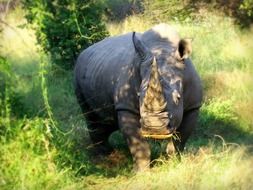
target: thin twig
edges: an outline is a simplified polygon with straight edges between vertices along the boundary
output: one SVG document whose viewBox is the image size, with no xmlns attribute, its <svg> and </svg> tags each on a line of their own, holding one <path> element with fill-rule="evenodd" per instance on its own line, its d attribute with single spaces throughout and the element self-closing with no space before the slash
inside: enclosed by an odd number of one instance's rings
<svg viewBox="0 0 253 190">
<path fill-rule="evenodd" d="M 10 2 L 12 0 L 8 0 L 7 5 L 6 3 L 5 14 L 4 13 L 3 18 L 4 20 L 7 14 L 8 14 Z"/>
</svg>

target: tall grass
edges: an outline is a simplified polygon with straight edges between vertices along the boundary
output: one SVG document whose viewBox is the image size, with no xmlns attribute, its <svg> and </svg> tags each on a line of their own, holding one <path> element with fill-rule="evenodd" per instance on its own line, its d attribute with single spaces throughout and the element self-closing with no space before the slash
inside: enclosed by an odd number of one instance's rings
<svg viewBox="0 0 253 190">
<path fill-rule="evenodd" d="M 251 168 L 253 163 L 245 157 L 243 148 L 239 150 L 235 150 L 227 148 L 217 153 L 215 153 L 214 147 L 210 146 L 208 148 L 200 149 L 196 155 L 188 153 L 183 156 L 181 162 L 174 158 L 168 161 L 161 160 L 159 164 L 148 173 L 140 174 L 127 179 L 123 176 L 118 176 L 112 179 L 103 179 L 89 178 L 89 183 L 95 185 L 91 186 L 87 185 L 87 189 L 160 189 L 224 189 L 251 189 L 253 185 L 250 181 Z"/>
<path fill-rule="evenodd" d="M 40 53 L 39 48 L 35 43 L 35 39 L 33 31 L 19 26 L 25 24 L 25 20 L 23 20 L 23 12 L 20 8 L 16 11 L 7 16 L 8 26 L 5 26 L 1 36 L 1 46 L 0 53 L 6 58 L 5 62 L 1 63 L 1 72 L 8 71 L 8 79 L 5 80 L 6 84 L 3 88 L 5 92 L 1 92 L 0 135 L 1 136 L 0 143 L 0 189 L 61 189 L 75 182 L 74 175 L 76 171 L 68 171 L 71 164 L 59 170 L 58 166 L 70 161 L 70 159 L 65 159 L 71 154 L 73 149 L 68 134 L 59 134 L 59 130 L 55 124 L 56 120 L 51 109 L 51 103 L 49 99 L 53 92 L 66 88 L 61 85 L 51 86 L 55 88 L 48 90 L 49 71 L 54 72 L 50 69 L 49 60 L 44 54 Z M 72 148 L 68 153 L 62 149 L 66 143 L 69 151 Z M 67 83 L 71 83 L 70 73 Z M 58 149 L 61 142 L 62 152 Z M 79 110 L 77 106 L 73 113 L 75 113 Z M 62 78 L 58 76 L 57 81 L 61 81 Z M 58 94 L 58 98 L 63 96 L 63 94 Z M 75 99 L 71 92 L 72 101 Z M 10 68 L 4 70 L 2 66 Z M 78 156 L 73 156 L 72 161 Z M 83 122 L 79 121 L 81 127 Z M 71 135 L 77 134 L 73 131 Z M 69 126 L 68 130 L 72 129 Z"/>
<path fill-rule="evenodd" d="M 0 189 L 160 189 L 253 189 L 253 184 L 250 178 L 253 171 L 252 153 L 253 135 L 253 122 L 252 115 L 253 111 L 252 62 L 253 58 L 252 45 L 253 35 L 249 32 L 240 31 L 229 19 L 209 14 L 203 21 L 190 21 L 183 24 L 174 21 L 170 23 L 176 27 L 182 37 L 194 37 L 192 59 L 203 81 L 205 96 L 199 119 L 198 128 L 192 136 L 180 161 L 175 157 L 168 160 L 160 153 L 159 142 L 150 142 L 156 151 L 150 172 L 137 175 L 131 172 L 131 158 L 127 151 L 127 147 L 120 133 L 114 133 L 110 139 L 113 145 L 118 150 L 111 155 L 100 160 L 90 160 L 88 152 L 89 139 L 87 133 L 86 125 L 74 95 L 72 83 L 72 72 L 63 70 L 50 64 L 50 59 L 41 52 L 36 44 L 33 31 L 17 26 L 24 24 L 22 11 L 18 9 L 7 17 L 8 22 L 13 28 L 5 26 L 1 37 L 0 52 L 7 60 L 13 82 L 9 85 L 13 96 L 8 95 L 8 88 L 5 98 L 0 100 L 5 102 L 0 117 L 0 144 Z M 151 27 L 154 23 L 141 16 L 130 16 L 120 23 L 108 23 L 108 29 L 113 36 L 135 30 L 141 32 Z M 7 136 L 3 136 L 1 130 L 9 127 L 9 132 Z"/>
</svg>

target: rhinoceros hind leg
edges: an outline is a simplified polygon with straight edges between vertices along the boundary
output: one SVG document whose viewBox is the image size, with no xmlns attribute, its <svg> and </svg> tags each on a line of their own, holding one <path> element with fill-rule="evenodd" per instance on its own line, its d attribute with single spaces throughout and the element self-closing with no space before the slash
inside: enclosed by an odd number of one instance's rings
<svg viewBox="0 0 253 190">
<path fill-rule="evenodd" d="M 91 143 L 88 147 L 88 149 L 92 154 L 96 155 L 101 154 L 99 155 L 109 154 L 112 150 L 112 149 L 108 141 L 108 139 L 112 132 L 113 132 L 118 129 L 114 126 L 107 124 L 102 123 L 104 122 L 99 121 L 99 116 L 94 112 L 92 112 L 92 110 L 86 102 L 85 99 L 82 94 L 79 85 L 76 84 L 75 89 L 75 93 L 77 97 L 77 100 L 80 106 L 87 123 L 87 126 L 91 141 Z"/>
<path fill-rule="evenodd" d="M 94 155 L 99 155 L 97 154 L 104 155 L 111 153 L 112 151 L 113 150 L 108 141 L 110 135 L 116 130 L 117 130 L 114 126 L 106 124 L 100 123 L 92 123 L 92 121 L 90 119 L 88 122 L 88 129 L 91 141 L 91 145 L 89 146 L 92 153 L 94 153 Z"/>
<path fill-rule="evenodd" d="M 199 110 L 200 109 L 196 109 L 189 111 L 185 113 L 184 114 L 182 122 L 180 126 L 177 130 L 177 137 L 173 139 L 173 142 L 178 153 L 184 150 L 185 145 L 189 137 L 195 128 L 196 126 Z"/>
</svg>

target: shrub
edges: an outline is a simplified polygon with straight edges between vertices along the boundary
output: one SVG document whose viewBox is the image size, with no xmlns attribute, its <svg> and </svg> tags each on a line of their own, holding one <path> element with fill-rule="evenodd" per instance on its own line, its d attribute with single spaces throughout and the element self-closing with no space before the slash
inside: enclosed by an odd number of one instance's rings
<svg viewBox="0 0 253 190">
<path fill-rule="evenodd" d="M 11 76 L 10 72 L 10 68 L 8 63 L 5 58 L 4 58 L 0 56 L 0 137 L 5 134 L 10 127 L 10 86 L 10 76 Z"/>
<path fill-rule="evenodd" d="M 35 30 L 38 42 L 46 51 L 50 52 L 52 61 L 60 66 L 64 68 L 71 68 L 74 64 L 77 57 L 81 50 L 102 39 L 108 35 L 104 24 L 101 19 L 102 7 L 100 1 L 90 0 L 85 1 L 79 0 L 30 0 L 24 0 L 23 3 L 24 7 L 27 11 L 26 17 L 29 23 L 32 23 Z"/>
<path fill-rule="evenodd" d="M 253 0 L 243 0 L 239 7 L 238 11 L 238 15 L 239 19 L 241 25 L 246 26 L 250 26 L 248 25 L 252 24 L 253 16 Z"/>
<path fill-rule="evenodd" d="M 23 112 L 23 106 L 20 101 L 20 95 L 15 92 L 14 87 L 15 89 L 15 84 L 16 76 L 13 74 L 12 69 L 8 60 L 0 55 L 0 137 L 0 141 L 4 139 L 1 138 L 4 138 L 8 136 L 12 131 L 11 126 L 13 122 L 13 118 L 11 117 L 15 117 L 19 116 L 19 112 Z"/>
<path fill-rule="evenodd" d="M 104 4 L 105 14 L 106 15 L 108 20 L 113 21 L 119 21 L 124 19 L 128 16 L 136 14 L 143 12 L 142 1 L 143 0 L 103 0 Z"/>
<path fill-rule="evenodd" d="M 174 21 L 185 22 L 189 22 L 193 20 L 201 20 L 207 16 L 206 13 L 209 12 L 213 12 L 216 14 L 218 13 L 222 15 L 227 15 L 235 18 L 236 23 L 242 27 L 248 27 L 252 24 L 253 20 L 253 0 L 229 0 L 225 1 L 221 0 L 212 0 L 214 1 L 206 0 L 187 0 L 183 1 L 171 0 L 170 1 L 164 0 L 143 0 L 143 5 L 145 10 L 143 14 L 155 22 L 160 21 L 169 21 L 173 20 Z"/>
<path fill-rule="evenodd" d="M 193 8 L 192 4 L 188 4 L 185 2 L 174 0 L 169 1 L 165 0 L 144 0 L 143 2 L 143 6 L 145 10 L 144 15 L 148 17 L 150 19 L 156 22 L 165 22 L 173 20 L 174 21 L 187 22 L 191 19 L 192 20 L 194 16 L 193 13 Z"/>
</svg>

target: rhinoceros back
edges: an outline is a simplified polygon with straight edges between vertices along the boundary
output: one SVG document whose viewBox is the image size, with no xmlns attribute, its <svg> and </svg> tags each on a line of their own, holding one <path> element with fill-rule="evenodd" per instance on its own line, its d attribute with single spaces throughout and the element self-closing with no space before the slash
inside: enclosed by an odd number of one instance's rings
<svg viewBox="0 0 253 190">
<path fill-rule="evenodd" d="M 132 66 L 136 55 L 134 47 L 132 41 L 132 34 L 131 33 L 120 36 L 107 38 L 91 46 L 82 52 L 78 58 L 75 69 L 75 81 L 79 88 L 86 102 L 92 110 L 102 110 L 97 112 L 103 117 L 111 116 L 114 109 L 114 98 L 115 90 L 119 81 L 123 78 L 126 78 L 126 73 Z"/>
</svg>

